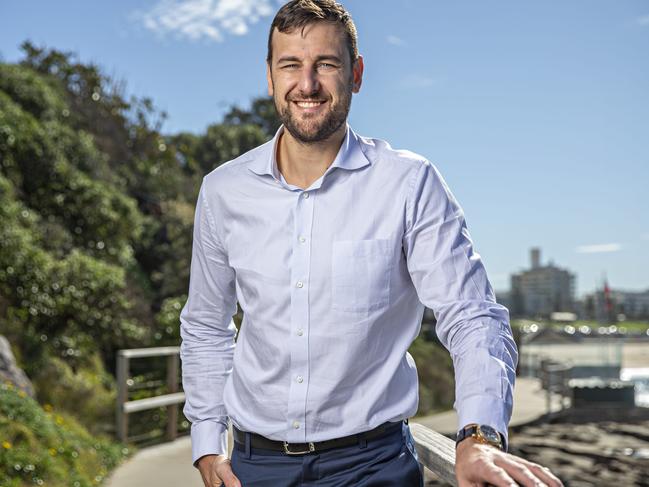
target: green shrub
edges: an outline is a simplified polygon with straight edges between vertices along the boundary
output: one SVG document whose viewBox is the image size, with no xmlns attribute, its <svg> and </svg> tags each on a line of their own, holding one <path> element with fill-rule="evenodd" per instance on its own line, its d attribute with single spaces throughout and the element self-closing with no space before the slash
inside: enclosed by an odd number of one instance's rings
<svg viewBox="0 0 649 487">
<path fill-rule="evenodd" d="M 409 350 L 415 361 L 417 367 L 419 382 L 419 402 L 418 415 L 424 415 L 451 408 L 454 400 L 454 374 L 452 360 L 447 350 L 435 342 L 425 341 L 422 337 L 418 337 L 413 343 Z"/>
<path fill-rule="evenodd" d="M 187 299 L 187 295 L 181 295 L 181 296 L 165 299 L 159 312 L 156 316 L 156 324 L 157 331 L 153 337 L 157 345 L 178 345 L 180 342 L 180 313 Z"/>
<path fill-rule="evenodd" d="M 49 404 L 42 407 L 35 401 L 5 382 L 0 388 L 0 485 L 8 487 L 23 487 L 35 485 L 46 485 L 52 487 L 89 487 L 101 484 L 108 474 L 129 452 L 123 445 L 113 443 L 106 439 L 93 437 L 71 417 L 57 413 Z"/>
<path fill-rule="evenodd" d="M 92 434 L 98 434 L 107 433 L 113 430 L 116 398 L 116 390 L 114 378 L 106 372 L 100 357 L 96 352 L 86 360 L 87 366 L 74 368 L 66 361 L 58 357 L 47 357 L 44 367 L 40 368 L 31 379 L 35 387 L 37 399 L 40 404 L 49 404 L 55 409 L 72 415 Z"/>
<path fill-rule="evenodd" d="M 116 348 L 123 347 L 140 340 L 145 330 L 129 314 L 131 304 L 126 293 L 125 269 L 99 260 L 75 248 L 63 257 L 52 255 L 40 246 L 39 226 L 40 216 L 13 198 L 10 182 L 0 176 L 0 244 L 0 293 L 6 301 L 5 332 L 9 338 L 29 360 L 22 362 L 30 377 L 44 365 L 43 358 L 49 351 L 72 362 L 76 366 L 80 366 L 98 350 L 106 357 L 111 357 Z"/>
</svg>

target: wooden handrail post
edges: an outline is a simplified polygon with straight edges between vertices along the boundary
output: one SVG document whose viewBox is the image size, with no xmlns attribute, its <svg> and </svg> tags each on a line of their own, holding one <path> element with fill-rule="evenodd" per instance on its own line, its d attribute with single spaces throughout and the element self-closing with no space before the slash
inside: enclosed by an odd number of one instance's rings
<svg viewBox="0 0 649 487">
<path fill-rule="evenodd" d="M 116 368 L 117 376 L 117 390 L 116 413 L 117 439 L 122 442 L 126 442 L 128 437 L 128 415 L 124 410 L 124 405 L 128 399 L 128 383 L 127 383 L 129 375 L 129 359 L 121 350 L 118 351 Z"/>
<path fill-rule="evenodd" d="M 167 393 L 170 394 L 178 391 L 179 355 L 174 354 L 167 357 Z M 174 404 L 167 406 L 167 422 L 166 439 L 169 441 L 173 441 L 177 436 L 178 404 Z"/>
<path fill-rule="evenodd" d="M 455 474 L 455 442 L 439 433 L 420 424 L 411 422 L 410 429 L 415 443 L 415 447 L 419 458 L 419 463 L 423 465 L 434 473 L 444 482 L 453 486 L 457 486 L 457 480 Z"/>
<path fill-rule="evenodd" d="M 178 435 L 179 404 L 185 403 L 185 396 L 183 392 L 179 391 L 180 387 L 179 375 L 180 365 L 180 347 L 167 346 L 159 347 L 117 350 L 117 357 L 116 377 L 117 385 L 116 412 L 116 435 L 120 442 L 128 442 L 129 415 L 137 412 L 160 408 L 166 408 L 168 422 L 165 429 L 164 438 L 169 441 L 176 439 Z M 129 384 L 133 385 L 130 376 L 130 359 L 167 357 L 166 363 L 167 367 L 166 385 L 167 389 L 166 393 L 139 399 L 129 400 Z"/>
</svg>

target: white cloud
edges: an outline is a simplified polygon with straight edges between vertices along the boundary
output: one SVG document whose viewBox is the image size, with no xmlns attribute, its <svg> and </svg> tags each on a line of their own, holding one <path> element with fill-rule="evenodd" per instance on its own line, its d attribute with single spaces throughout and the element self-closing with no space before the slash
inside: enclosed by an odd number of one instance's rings
<svg viewBox="0 0 649 487">
<path fill-rule="evenodd" d="M 636 20 L 636 23 L 642 26 L 649 26 L 649 15 L 645 15 L 645 16 L 638 17 Z"/>
<path fill-rule="evenodd" d="M 141 23 L 146 28 L 160 35 L 172 34 L 195 41 L 203 39 L 220 42 L 224 39 L 224 34 L 243 35 L 247 33 L 250 25 L 256 23 L 260 18 L 273 14 L 275 9 L 270 0 L 160 0 L 153 8 L 145 12 L 137 11 L 132 14 L 132 18 Z"/>
<path fill-rule="evenodd" d="M 388 43 L 397 46 L 405 46 L 407 43 L 402 39 L 394 35 L 388 35 L 386 39 Z"/>
<path fill-rule="evenodd" d="M 608 244 L 603 244 L 587 245 L 579 246 L 575 249 L 577 253 L 607 253 L 621 251 L 622 245 L 618 243 L 610 243 Z"/>
</svg>

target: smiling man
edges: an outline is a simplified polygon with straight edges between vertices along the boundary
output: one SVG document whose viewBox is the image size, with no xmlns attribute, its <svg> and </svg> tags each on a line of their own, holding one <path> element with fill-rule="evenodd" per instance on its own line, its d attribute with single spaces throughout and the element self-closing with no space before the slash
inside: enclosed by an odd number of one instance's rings
<svg viewBox="0 0 649 487">
<path fill-rule="evenodd" d="M 193 459 L 207 487 L 300 486 L 422 486 L 423 482 L 407 421 L 418 409 L 417 369 L 407 350 L 419 332 L 424 305 L 436 311 L 438 336 L 453 357 L 456 379 L 456 407 L 459 419 L 456 471 L 459 485 L 562 485 L 546 468 L 505 453 L 517 356 L 506 309 L 497 304 L 479 256 L 474 250 L 460 207 L 435 167 L 421 155 L 392 149 L 386 141 L 358 136 L 346 123 L 353 93 L 360 92 L 364 60 L 358 53 L 356 28 L 345 8 L 331 0 L 293 0 L 281 7 L 270 28 L 266 80 L 282 123 L 273 140 L 211 171 L 202 182 L 196 209 L 189 295 L 181 314 L 183 381 L 186 397 L 185 414 L 192 423 Z M 245 315 L 235 347 L 236 328 L 231 321 L 238 300 Z M 234 441 L 232 459 L 227 456 L 227 427 L 232 422 Z"/>
</svg>

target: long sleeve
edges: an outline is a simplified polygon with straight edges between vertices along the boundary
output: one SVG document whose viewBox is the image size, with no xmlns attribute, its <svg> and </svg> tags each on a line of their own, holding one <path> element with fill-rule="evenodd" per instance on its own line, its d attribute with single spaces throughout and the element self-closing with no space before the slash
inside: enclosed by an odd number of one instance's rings
<svg viewBox="0 0 649 487">
<path fill-rule="evenodd" d="M 227 454 L 227 437 L 228 419 L 223 400 L 223 394 L 226 381 L 232 369 L 236 330 L 232 317 L 236 311 L 235 273 L 228 263 L 228 259 L 217 233 L 214 217 L 210 210 L 205 193 L 205 180 L 203 180 L 197 202 L 194 222 L 192 252 L 188 299 L 180 314 L 182 378 L 186 399 L 184 410 L 185 415 L 191 423 L 192 459 L 194 466 L 199 458 L 207 454 Z"/>
<path fill-rule="evenodd" d="M 406 213 L 406 229 L 403 242 L 409 272 L 421 303 L 433 310 L 437 319 L 436 331 L 441 342 L 452 356 L 455 372 L 456 390 L 454 407 L 458 414 L 458 428 L 470 423 L 489 424 L 506 435 L 513 405 L 513 390 L 518 353 L 511 331 L 508 310 L 495 302 L 495 297 L 479 255 L 474 251 L 462 210 L 439 173 L 433 165 L 425 161 L 411 180 L 411 188 Z"/>
</svg>

